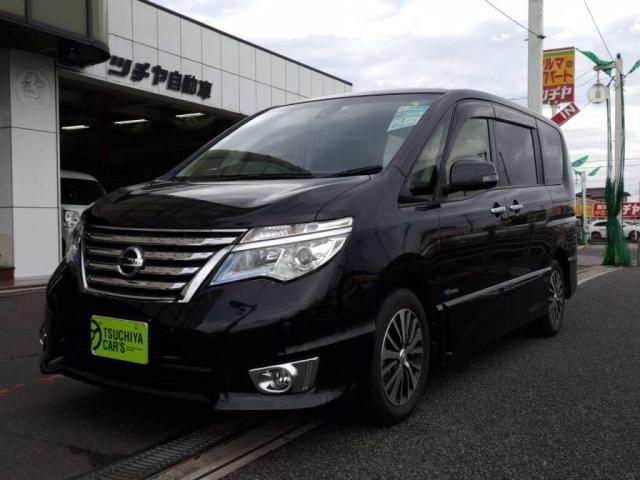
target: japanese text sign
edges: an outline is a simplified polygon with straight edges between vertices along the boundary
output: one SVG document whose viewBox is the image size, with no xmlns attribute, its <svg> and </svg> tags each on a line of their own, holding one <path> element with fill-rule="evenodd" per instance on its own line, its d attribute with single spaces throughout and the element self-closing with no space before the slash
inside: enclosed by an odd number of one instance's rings
<svg viewBox="0 0 640 480">
<path fill-rule="evenodd" d="M 577 114 L 580 110 L 575 103 L 572 102 L 567 106 L 551 118 L 552 122 L 553 121 L 560 126 L 568 120 Z"/>
<path fill-rule="evenodd" d="M 575 60 L 575 48 L 566 48 L 549 50 L 545 50 L 543 54 L 543 104 L 555 104 L 573 102 L 574 98 Z"/>
<path fill-rule="evenodd" d="M 157 85 L 161 83 L 165 83 L 167 89 L 191 95 L 196 95 L 204 100 L 211 97 L 212 84 L 207 81 L 197 79 L 194 75 L 183 74 L 177 70 L 170 72 L 159 65 L 151 67 L 150 63 L 133 63 L 131 59 L 127 59 L 116 56 L 112 56 L 109 63 L 109 68 L 107 74 L 119 77 L 128 77 L 134 82 L 139 82 L 151 76 L 151 81 L 152 85 Z"/>
<path fill-rule="evenodd" d="M 622 212 L 623 217 L 640 217 L 640 202 L 627 202 L 623 204 Z M 607 207 L 605 203 L 593 203 L 593 217 L 607 217 Z"/>
</svg>

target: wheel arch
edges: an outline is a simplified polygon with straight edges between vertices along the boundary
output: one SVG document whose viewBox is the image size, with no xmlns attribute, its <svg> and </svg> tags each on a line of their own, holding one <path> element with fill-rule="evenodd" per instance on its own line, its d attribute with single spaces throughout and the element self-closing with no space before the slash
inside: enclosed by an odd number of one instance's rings
<svg viewBox="0 0 640 480">
<path fill-rule="evenodd" d="M 571 269 L 568 257 L 566 252 L 563 248 L 559 248 L 555 250 L 552 258 L 560 263 L 563 273 L 565 281 L 565 285 L 566 297 L 568 300 L 573 294 L 572 287 L 570 279 Z"/>
<path fill-rule="evenodd" d="M 440 312 L 436 309 L 434 300 L 431 294 L 432 290 L 431 285 L 428 279 L 430 271 L 428 263 L 422 256 L 415 254 L 406 254 L 393 261 L 384 271 L 377 282 L 376 295 L 377 309 L 390 292 L 398 288 L 404 288 L 412 292 L 420 301 L 426 313 L 431 341 L 431 360 L 441 359 L 444 342 L 444 330 Z"/>
</svg>

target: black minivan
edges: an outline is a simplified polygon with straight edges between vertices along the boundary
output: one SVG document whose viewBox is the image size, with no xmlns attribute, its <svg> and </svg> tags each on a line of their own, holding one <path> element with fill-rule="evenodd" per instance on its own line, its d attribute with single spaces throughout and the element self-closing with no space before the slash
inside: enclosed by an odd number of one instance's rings
<svg viewBox="0 0 640 480">
<path fill-rule="evenodd" d="M 91 383 L 211 401 L 220 410 L 299 409 L 329 403 L 356 385 L 374 418 L 388 424 L 409 416 L 424 390 L 429 367 L 466 353 L 530 323 L 544 335 L 555 335 L 561 328 L 566 301 L 577 289 L 574 184 L 565 143 L 558 127 L 545 118 L 495 96 L 471 90 L 406 90 L 334 96 L 268 109 L 227 130 L 167 174 L 148 183 L 120 189 L 98 200 L 82 219 L 48 287 L 46 317 L 41 330 L 42 373 L 56 372 Z"/>
</svg>

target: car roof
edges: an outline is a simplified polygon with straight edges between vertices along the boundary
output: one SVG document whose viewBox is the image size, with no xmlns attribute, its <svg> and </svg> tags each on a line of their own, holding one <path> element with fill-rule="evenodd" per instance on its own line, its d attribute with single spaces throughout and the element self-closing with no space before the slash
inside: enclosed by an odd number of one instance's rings
<svg viewBox="0 0 640 480">
<path fill-rule="evenodd" d="M 294 103 L 303 103 L 329 99 L 370 96 L 383 95 L 406 94 L 438 94 L 451 103 L 461 100 L 468 99 L 476 99 L 489 101 L 507 106 L 528 115 L 532 116 L 541 121 L 559 130 L 558 126 L 549 119 L 523 106 L 506 99 L 490 93 L 471 89 L 453 89 L 431 88 L 407 88 L 403 89 L 390 89 L 369 91 L 344 93 L 302 100 Z"/>
<path fill-rule="evenodd" d="M 60 172 L 60 178 L 73 179 L 88 180 L 98 182 L 96 178 L 89 174 L 81 172 L 69 170 L 65 170 L 61 169 Z"/>
</svg>

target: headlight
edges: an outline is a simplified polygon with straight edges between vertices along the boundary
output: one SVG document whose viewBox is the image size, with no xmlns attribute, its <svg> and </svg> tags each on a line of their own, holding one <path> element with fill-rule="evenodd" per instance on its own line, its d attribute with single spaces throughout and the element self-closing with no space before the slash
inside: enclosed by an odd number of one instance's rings
<svg viewBox="0 0 640 480">
<path fill-rule="evenodd" d="M 218 284 L 250 278 L 267 277 L 282 281 L 288 281 L 315 270 L 326 263 L 341 250 L 352 229 L 352 217 L 325 222 L 253 228 L 249 231 L 232 251 L 214 277 L 211 284 Z"/>
<path fill-rule="evenodd" d="M 69 228 L 73 228 L 77 225 L 80 220 L 80 215 L 78 212 L 70 210 L 63 210 L 63 223 L 65 227 Z"/>
<path fill-rule="evenodd" d="M 83 231 L 84 225 L 82 221 L 79 221 L 76 226 L 71 235 L 68 242 L 67 247 L 65 254 L 65 261 L 73 267 L 77 267 L 79 265 L 80 255 L 81 242 Z"/>
</svg>

